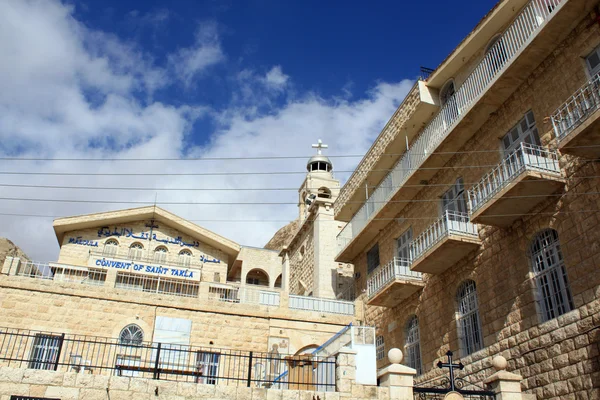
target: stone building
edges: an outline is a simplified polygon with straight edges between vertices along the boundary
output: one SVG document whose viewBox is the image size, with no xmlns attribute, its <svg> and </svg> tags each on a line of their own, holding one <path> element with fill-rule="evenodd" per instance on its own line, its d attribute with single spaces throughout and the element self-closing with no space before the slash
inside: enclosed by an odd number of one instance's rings
<svg viewBox="0 0 600 400">
<path fill-rule="evenodd" d="M 417 382 L 435 384 L 442 373 L 435 365 L 449 349 L 458 354 L 465 368 L 460 375 L 471 382 L 482 382 L 489 373 L 491 356 L 502 355 L 508 360 L 508 370 L 523 375 L 523 389 L 539 398 L 597 399 L 600 385 L 599 365 L 600 311 L 600 212 L 600 134 L 597 126 L 600 113 L 600 29 L 598 1 L 573 0 L 501 0 L 427 79 L 418 80 L 342 189 L 334 204 L 334 218 L 348 223 L 338 236 L 336 261 L 354 264 L 359 301 L 366 305 L 364 324 L 377 327 L 379 367 L 385 366 L 384 352 L 393 346 L 405 349 L 405 362 L 419 372 Z"/>
</svg>

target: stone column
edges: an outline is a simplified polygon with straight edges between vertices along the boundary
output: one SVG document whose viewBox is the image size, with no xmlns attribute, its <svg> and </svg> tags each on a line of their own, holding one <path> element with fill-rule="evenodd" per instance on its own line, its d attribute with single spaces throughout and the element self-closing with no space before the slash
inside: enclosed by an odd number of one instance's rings
<svg viewBox="0 0 600 400">
<path fill-rule="evenodd" d="M 357 352 L 347 347 L 342 347 L 338 353 L 336 361 L 336 391 L 340 393 L 351 394 L 352 392 L 352 386 L 354 385 L 356 378 L 356 356 Z"/>
<path fill-rule="evenodd" d="M 496 356 L 492 361 L 492 366 L 497 372 L 487 378 L 484 382 L 489 385 L 496 394 L 496 400 L 522 400 L 523 396 L 521 390 L 521 386 L 522 376 L 506 371 L 507 361 L 503 356 Z"/>
<path fill-rule="evenodd" d="M 402 351 L 397 348 L 393 348 L 388 353 L 388 358 L 391 363 L 392 364 L 378 372 L 378 376 L 380 380 L 380 386 L 389 388 L 390 395 L 390 399 L 413 399 L 414 376 L 416 375 L 416 370 L 401 364 L 403 357 Z"/>
<path fill-rule="evenodd" d="M 14 275 L 19 265 L 20 259 L 18 258 L 9 257 L 7 256 L 4 261 L 1 272 L 4 275 L 10 275 L 11 273 Z"/>
</svg>

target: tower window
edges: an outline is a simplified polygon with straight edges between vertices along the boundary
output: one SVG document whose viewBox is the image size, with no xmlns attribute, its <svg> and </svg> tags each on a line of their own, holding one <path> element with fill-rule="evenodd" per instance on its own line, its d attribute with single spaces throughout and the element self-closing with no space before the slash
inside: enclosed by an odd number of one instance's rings
<svg viewBox="0 0 600 400">
<path fill-rule="evenodd" d="M 322 187 L 318 189 L 318 196 L 319 198 L 323 198 L 330 199 L 331 197 L 331 192 L 328 188 L 324 187 Z"/>
</svg>

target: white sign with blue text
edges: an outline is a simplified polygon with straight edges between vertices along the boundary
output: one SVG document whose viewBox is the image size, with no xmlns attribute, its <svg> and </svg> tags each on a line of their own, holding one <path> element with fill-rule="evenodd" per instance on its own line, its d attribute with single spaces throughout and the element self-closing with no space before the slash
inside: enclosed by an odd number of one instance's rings
<svg viewBox="0 0 600 400">
<path fill-rule="evenodd" d="M 172 278 L 181 278 L 189 280 L 200 280 L 200 271 L 195 269 L 174 267 L 168 267 L 156 265 L 140 264 L 128 261 L 119 261 L 107 258 L 98 258 L 93 262 L 93 266 L 108 269 L 116 269 L 122 271 Z"/>
</svg>

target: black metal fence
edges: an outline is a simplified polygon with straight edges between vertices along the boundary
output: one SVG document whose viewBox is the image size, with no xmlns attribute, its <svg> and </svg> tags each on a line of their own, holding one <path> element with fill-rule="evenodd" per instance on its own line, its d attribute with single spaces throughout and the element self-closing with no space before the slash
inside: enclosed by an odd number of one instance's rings
<svg viewBox="0 0 600 400">
<path fill-rule="evenodd" d="M 324 391 L 335 391 L 335 380 L 336 358 L 315 356 L 311 354 L 291 356 L 272 352 L 257 352 L 145 342 L 121 342 L 115 339 L 5 328 L 0 328 L 0 365 L 21 368 L 75 372 L 83 374 L 113 375 L 222 385 Z"/>
</svg>

